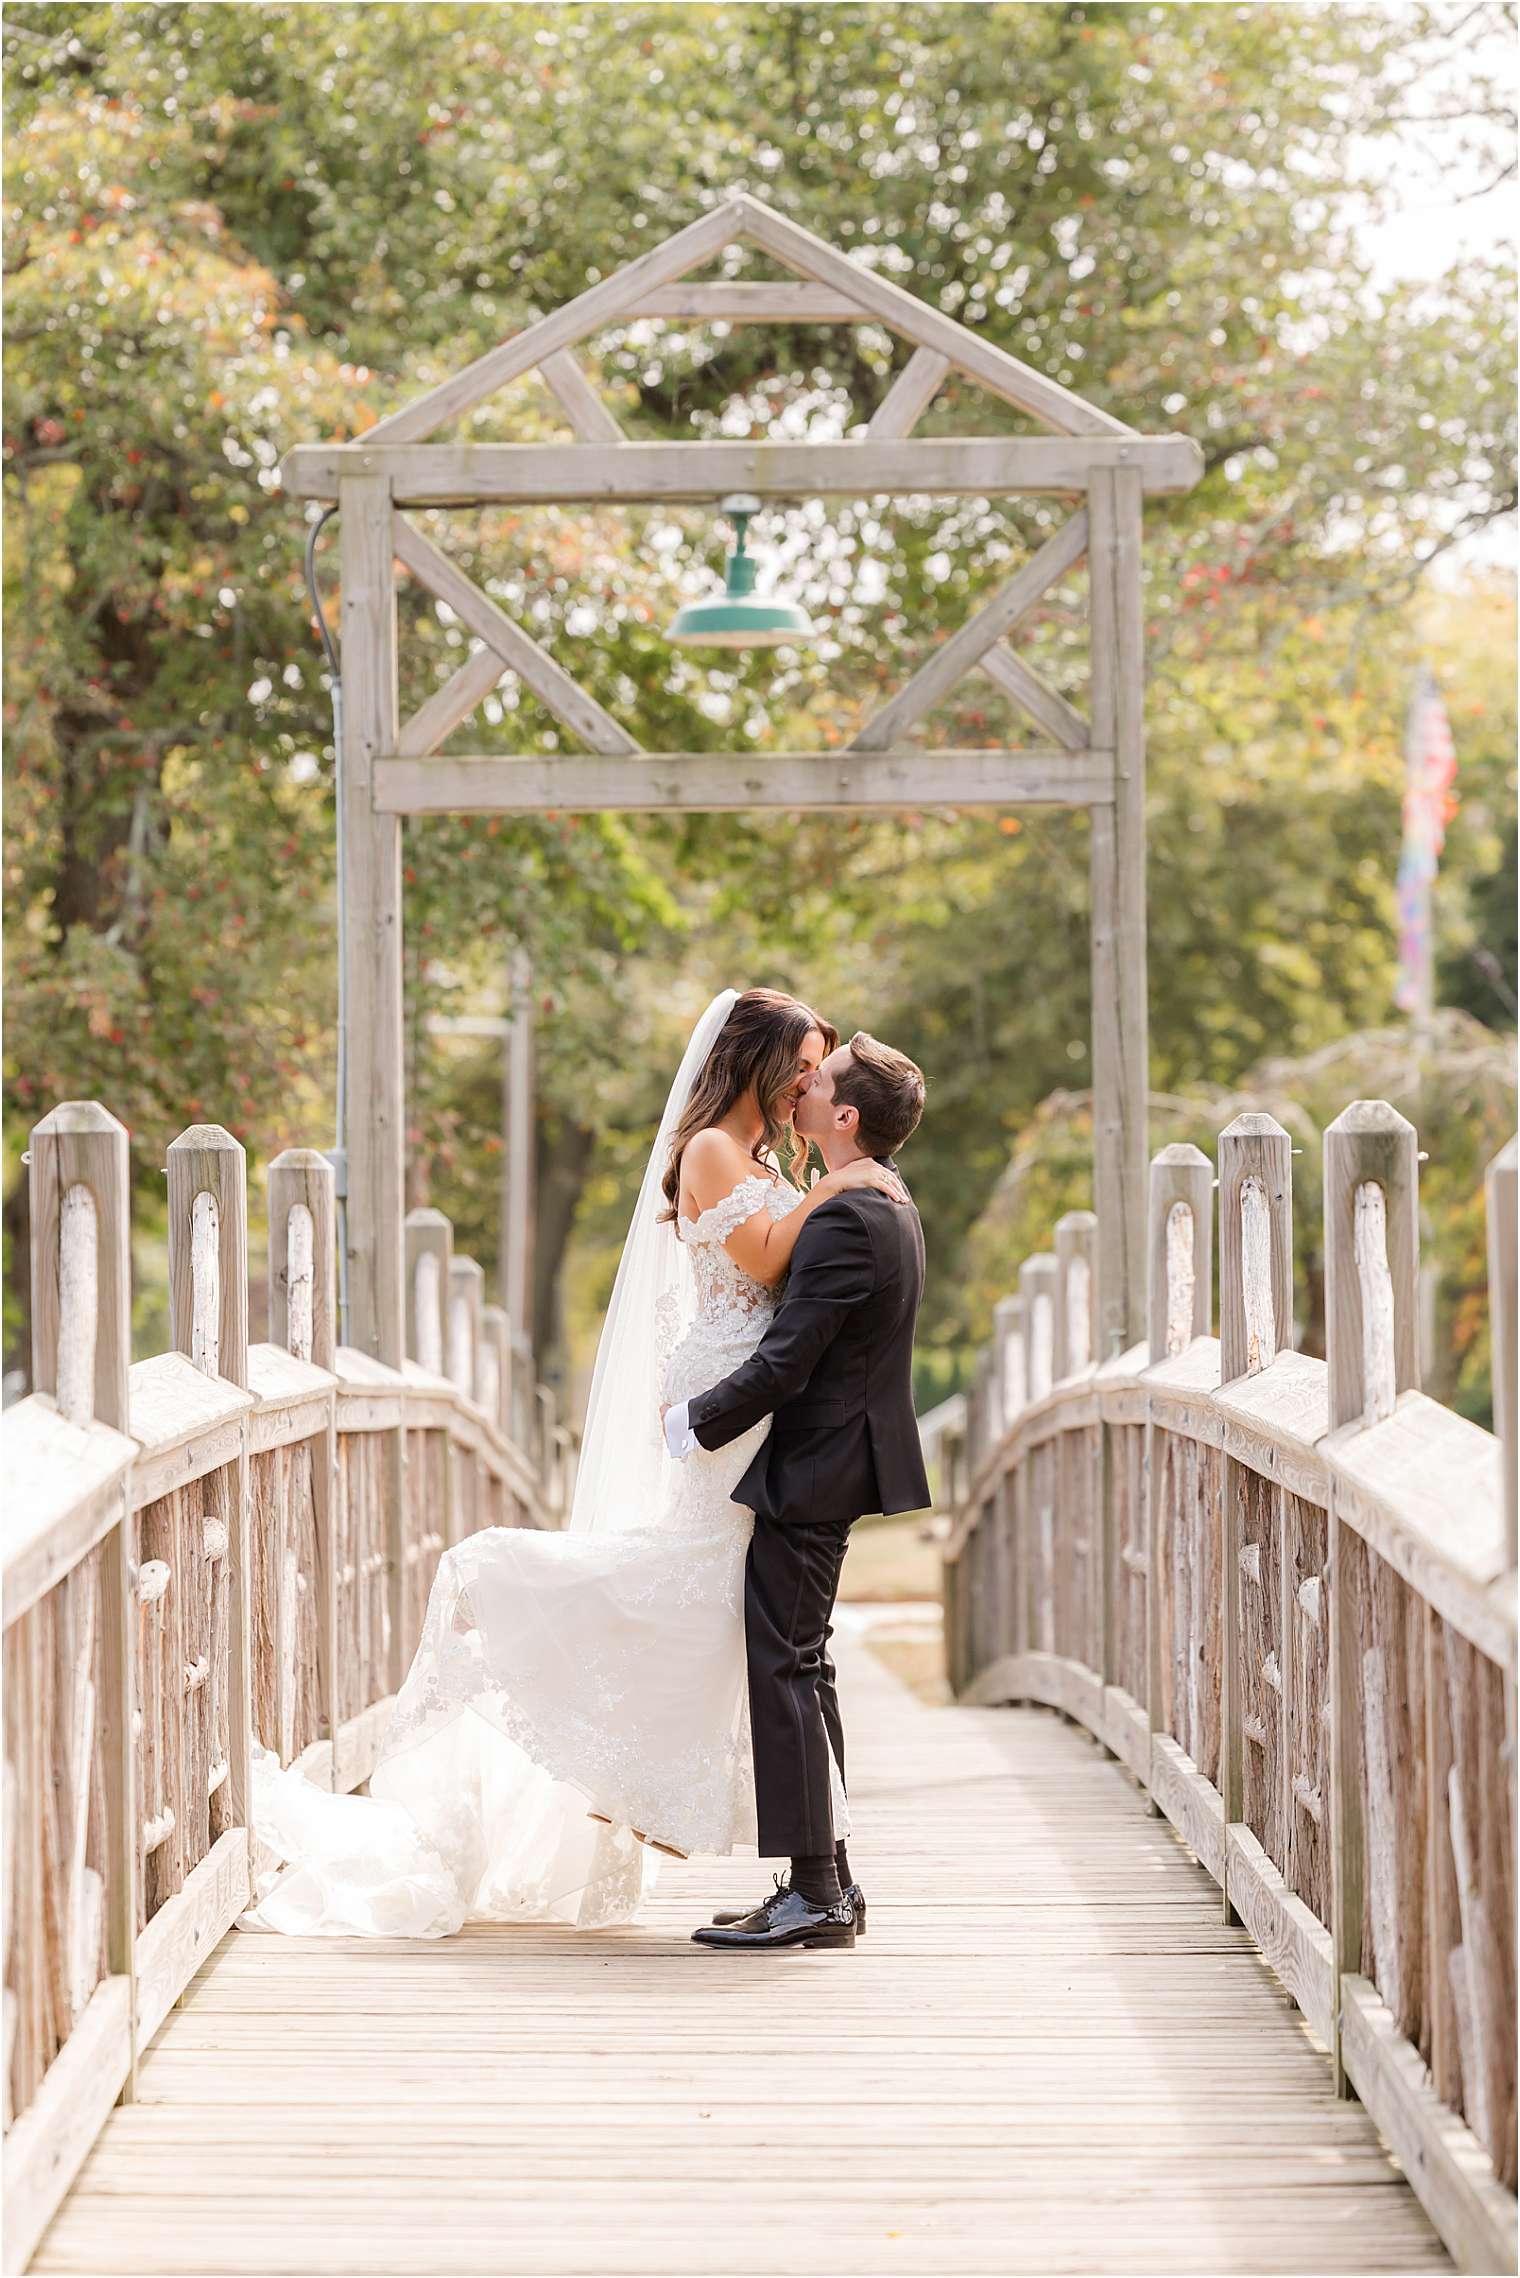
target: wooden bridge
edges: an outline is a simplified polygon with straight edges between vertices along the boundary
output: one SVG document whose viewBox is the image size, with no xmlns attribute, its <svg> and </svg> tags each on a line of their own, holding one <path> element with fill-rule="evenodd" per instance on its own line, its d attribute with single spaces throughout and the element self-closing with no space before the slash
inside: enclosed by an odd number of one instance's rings
<svg viewBox="0 0 1520 2278">
<path fill-rule="evenodd" d="M 101 1107 L 58 1108 L 32 1134 L 36 1393 L 6 1414 L 7 2267 L 83 2271 L 1110 2271 L 1508 2269 L 1514 2267 L 1513 1546 L 1496 1440 L 1426 1400 L 1411 1383 L 1415 1133 L 1387 1108 L 1359 1103 L 1326 1134 L 1329 1364 L 1290 1349 L 1288 1137 L 1266 1117 L 1244 1117 L 1220 1138 L 1221 1337 L 1207 1333 L 1212 1166 L 1194 1149 L 1163 1149 L 1151 1171 L 1152 1344 L 1091 1362 L 1091 1215 L 1063 1220 L 1054 1256 L 1028 1261 L 959 1433 L 944 1431 L 951 1670 L 966 1702 L 1045 1702 L 1064 1713 L 919 1704 L 857 1646 L 845 1658 L 871 1934 L 853 1955 L 734 1960 L 689 1945 L 695 1919 L 756 1886 L 754 1861 L 669 1868 L 648 1919 L 619 1934 L 480 1927 L 438 1945 L 276 1940 L 230 1929 L 248 1896 L 247 1763 L 252 1735 L 341 1789 L 364 1780 L 444 1542 L 485 1524 L 554 1524 L 564 1511 L 574 1447 L 436 1212 L 407 1224 L 408 1361 L 396 1372 L 334 1343 L 331 1165 L 299 1149 L 269 1173 L 269 1340 L 248 1343 L 245 1163 L 229 1133 L 196 1126 L 168 1150 L 174 1352 L 128 1367 L 126 1134 Z M 1513 1147 L 1490 1173 L 1500 1358 L 1512 1350 Z"/>
</svg>

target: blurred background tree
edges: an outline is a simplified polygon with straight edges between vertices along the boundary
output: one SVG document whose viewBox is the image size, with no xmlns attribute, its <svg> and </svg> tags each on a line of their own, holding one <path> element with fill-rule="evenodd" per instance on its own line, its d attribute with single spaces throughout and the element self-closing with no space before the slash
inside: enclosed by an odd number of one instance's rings
<svg viewBox="0 0 1520 2278">
<path fill-rule="evenodd" d="M 7 968 L 7 1361 L 25 1356 L 23 1133 L 56 1097 L 98 1095 L 131 1126 L 139 1230 L 153 1234 L 165 1143 L 192 1118 L 225 1120 L 260 1167 L 281 1145 L 330 1135 L 334 1044 L 331 714 L 301 563 L 305 531 L 274 470 L 295 441 L 348 437 L 742 185 L 1136 425 L 1190 431 L 1208 454 L 1200 489 L 1149 509 L 1151 1082 L 1205 1145 L 1244 1085 L 1296 1100 L 1289 1074 L 1363 1035 L 1386 1097 L 1440 1113 L 1439 1059 L 1377 1054 L 1393 995 L 1404 700 L 1421 658 L 1443 679 L 1461 766 L 1438 898 L 1441 1001 L 1505 1039 L 1515 1010 L 1513 579 L 1483 535 L 1514 509 L 1512 292 L 1499 264 L 1464 260 L 1417 286 L 1373 278 L 1365 233 L 1411 133 L 1476 184 L 1514 167 L 1514 125 L 1489 59 L 1513 27 L 1508 7 L 1084 6 L 249 6 L 31 6 L 6 18 Z M 900 819 L 426 819 L 405 829 L 411 1199 L 437 1202 L 490 1269 L 497 1245 L 499 1047 L 451 1022 L 500 1009 L 511 949 L 532 954 L 541 1017 L 539 1340 L 560 1372 L 586 1360 L 649 1129 L 688 1020 L 716 985 L 770 980 L 913 1050 L 931 1075 L 931 1111 L 911 1154 L 934 1261 L 921 1367 L 926 1391 L 958 1382 L 997 1272 L 1000 1181 L 1062 1115 L 1080 1125 L 1089 1042 L 1085 817 L 928 814 Z M 710 519 L 683 511 L 433 515 L 431 533 L 652 746 L 829 748 L 1003 577 L 1044 513 L 975 500 L 816 503 L 761 525 L 771 564 L 826 628 L 813 652 L 702 660 L 666 646 L 660 627 L 722 553 Z M 846 435 L 871 414 L 905 353 L 881 328 L 624 326 L 590 344 L 600 378 L 630 434 Z M 1461 1193 L 1430 1174 L 1426 1215 L 1444 1286 L 1470 1292 L 1478 1137 L 1505 1123 L 1502 1040 L 1474 1108 Z M 462 629 L 410 590 L 403 594 L 403 704 L 410 710 L 460 662 Z M 559 733 L 509 676 L 451 748 L 554 751 Z M 1043 607 L 1028 653 L 1077 699 L 1086 669 L 1078 581 Z M 995 743 L 1020 731 L 993 690 L 968 683 L 927 727 L 933 740 Z M 560 433 L 557 408 L 525 381 L 462 425 L 470 440 Z M 1033 1240 L 1090 1193 L 1088 1147 L 1049 1157 Z M 954 384 L 921 431 L 1014 432 L 1018 416 Z M 162 1290 L 138 1289 L 141 1349 L 164 1340 Z M 1481 1353 L 1470 1337 L 1456 1366 L 1463 1402 L 1482 1408 Z M 330 618 L 335 547 L 318 552 Z"/>
</svg>

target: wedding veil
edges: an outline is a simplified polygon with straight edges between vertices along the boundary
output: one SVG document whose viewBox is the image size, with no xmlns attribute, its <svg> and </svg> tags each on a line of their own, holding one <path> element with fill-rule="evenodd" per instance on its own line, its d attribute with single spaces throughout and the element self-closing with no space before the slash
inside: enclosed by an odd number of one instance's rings
<svg viewBox="0 0 1520 2278">
<path fill-rule="evenodd" d="M 693 1294 L 690 1261 L 672 1223 L 659 1223 L 664 1204 L 662 1186 L 673 1136 L 697 1078 L 739 995 L 727 988 L 712 999 L 694 1028 L 667 1098 L 622 1253 L 597 1350 L 588 1400 L 569 1526 L 579 1531 L 653 1525 L 669 1486 L 660 1421 L 662 1325 L 689 1314 Z"/>
</svg>

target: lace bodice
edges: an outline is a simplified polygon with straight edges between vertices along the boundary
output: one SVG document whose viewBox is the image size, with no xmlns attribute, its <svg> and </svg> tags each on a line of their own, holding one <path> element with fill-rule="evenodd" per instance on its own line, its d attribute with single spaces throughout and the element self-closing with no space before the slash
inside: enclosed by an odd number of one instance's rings
<svg viewBox="0 0 1520 2278">
<path fill-rule="evenodd" d="M 727 1238 L 750 1217 L 763 1208 L 778 1222 L 799 1205 L 802 1195 L 784 1182 L 759 1173 L 743 1180 L 727 1195 L 693 1220 L 679 1219 L 678 1234 L 692 1256 L 699 1315 L 711 1327 L 723 1313 L 737 1314 L 751 1327 L 762 1313 L 768 1321 L 779 1300 L 779 1286 L 769 1287 L 743 1271 L 726 1247 Z"/>
<path fill-rule="evenodd" d="M 683 1321 L 677 1299 L 662 1300 L 656 1328 L 659 1359 L 666 1398 L 680 1399 L 709 1386 L 741 1362 L 759 1343 L 781 1300 L 781 1284 L 769 1287 L 743 1271 L 725 1245 L 734 1230 L 762 1208 L 778 1221 L 797 1207 L 804 1198 L 785 1181 L 758 1172 L 741 1180 L 729 1193 L 694 1219 L 682 1216 L 677 1222 L 678 1236 L 691 1261 L 695 1293 L 695 1308 Z"/>
</svg>

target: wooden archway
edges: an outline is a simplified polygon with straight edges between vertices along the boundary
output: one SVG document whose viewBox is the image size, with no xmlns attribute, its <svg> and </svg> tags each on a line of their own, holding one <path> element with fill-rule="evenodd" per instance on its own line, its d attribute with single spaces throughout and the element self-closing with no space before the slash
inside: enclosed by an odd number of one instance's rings
<svg viewBox="0 0 1520 2278">
<path fill-rule="evenodd" d="M 294 447 L 281 464 L 288 493 L 341 505 L 342 774 L 346 820 L 349 1339 L 392 1367 L 404 1360 L 401 815 L 410 813 L 626 810 L 863 810 L 1032 803 L 1087 807 L 1090 814 L 1095 1206 L 1098 1238 L 1093 1350 L 1101 1359 L 1144 1335 L 1147 1046 L 1141 541 L 1145 492 L 1186 492 L 1202 475 L 1202 452 L 1189 437 L 1138 433 L 747 194 L 739 194 L 371 428 L 359 443 Z M 864 726 L 848 749 L 829 753 L 650 753 L 407 519 L 409 507 L 519 502 L 710 500 L 741 490 L 764 498 L 902 493 L 1069 496 L 1067 520 Z M 861 439 L 841 443 L 629 442 L 574 357 L 574 345 L 610 323 L 637 317 L 886 324 L 914 349 Z M 1085 555 L 1088 566 L 1092 686 L 1086 717 L 1036 675 L 1005 639 L 1042 594 Z M 483 645 L 404 725 L 398 716 L 396 560 L 444 601 Z M 506 670 L 514 671 L 585 749 L 557 757 L 433 757 Z M 913 725 L 974 669 L 988 674 L 1049 737 L 1043 749 L 926 749 L 902 740 Z M 503 385 L 536 367 L 565 412 L 575 443 L 459 446 L 425 440 Z M 1028 437 L 912 439 L 913 425 L 952 368 L 1044 424 L 1050 433 Z M 749 242 L 803 282 L 681 282 L 737 242 Z"/>
</svg>

